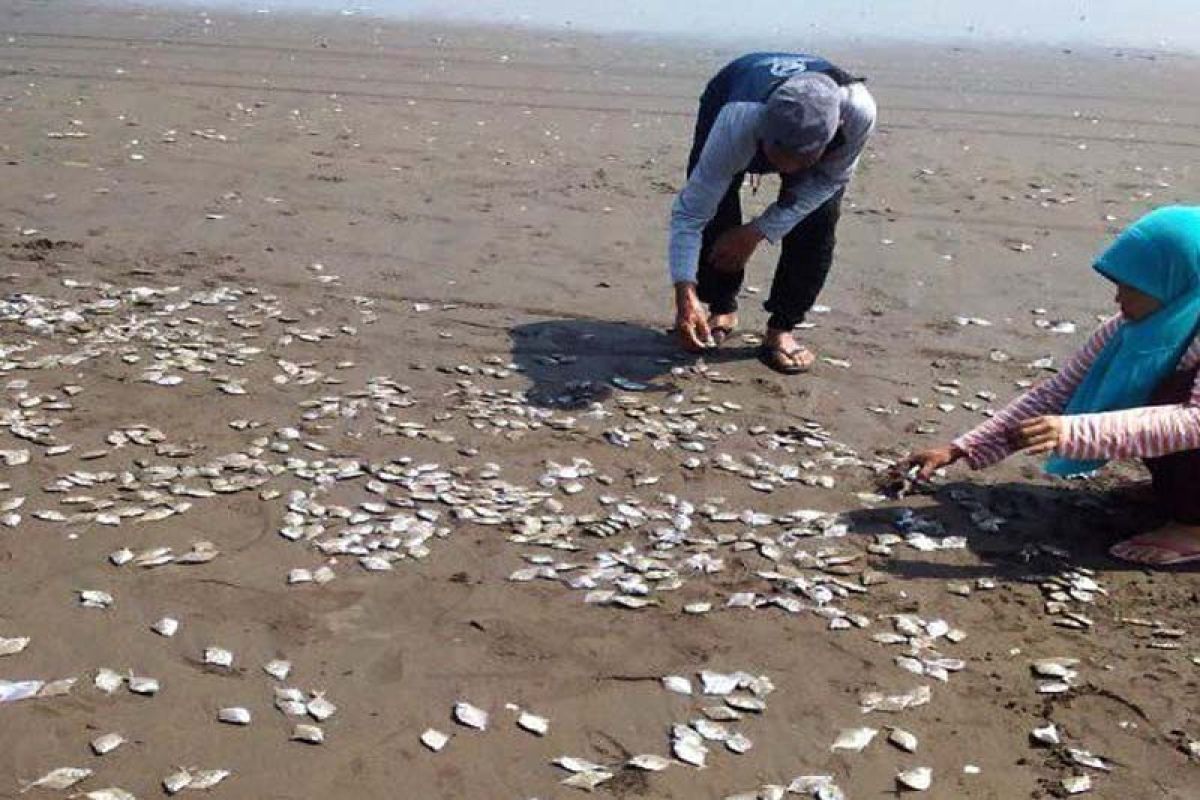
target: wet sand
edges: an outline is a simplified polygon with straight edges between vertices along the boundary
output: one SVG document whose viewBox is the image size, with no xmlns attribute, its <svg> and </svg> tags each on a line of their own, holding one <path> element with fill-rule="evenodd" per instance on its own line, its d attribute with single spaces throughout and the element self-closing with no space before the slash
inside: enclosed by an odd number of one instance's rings
<svg viewBox="0 0 1200 800">
<path fill-rule="evenodd" d="M 623 771 L 595 791 L 600 797 L 721 798 L 809 774 L 832 774 L 850 799 L 893 794 L 897 770 L 933 767 L 932 798 L 1056 797 L 1062 777 L 1091 773 L 1094 797 L 1200 799 L 1200 766 L 1185 751 L 1200 735 L 1196 570 L 1144 573 L 1105 557 L 1112 541 L 1156 523 L 1155 510 L 1107 491 L 1143 473 L 1123 464 L 1091 484 L 1052 484 L 1024 457 L 984 474 L 955 471 L 935 495 L 876 499 L 878 465 L 911 448 L 939 443 L 982 418 L 961 403 L 1047 374 L 1030 363 L 1067 356 L 1112 302 L 1087 264 L 1113 233 L 1151 207 L 1198 197 L 1200 59 L 1173 55 L 831 44 L 812 48 L 870 77 L 882 119 L 844 207 L 836 266 L 805 340 L 827 359 L 810 377 L 783 379 L 758 365 L 750 341 L 737 341 L 700 369 L 665 336 L 671 302 L 663 261 L 667 208 L 680 183 L 699 89 L 733 51 L 673 43 L 342 18 L 119 11 L 19 1 L 0 11 L 0 139 L 4 292 L 79 303 L 120 298 L 46 330 L 9 311 L 3 327 L 6 429 L 20 410 L 54 419 L 50 436 L 75 448 L 62 456 L 6 431 L 0 450 L 31 449 L 30 463 L 2 467 L 3 499 L 26 496 L 19 524 L 0 529 L 0 637 L 32 637 L 27 650 L 0 658 L 0 680 L 80 678 L 71 694 L 0 705 L 0 798 L 58 766 L 93 768 L 83 791 L 115 785 L 149 798 L 175 766 L 232 769 L 217 796 L 244 798 L 569 798 L 553 759 L 568 754 L 613 766 L 638 753 L 668 754 L 670 725 L 695 719 L 706 702 L 664 692 L 659 676 L 742 670 L 772 679 L 767 710 L 734 723 L 756 746 L 738 757 L 713 744 L 705 770 L 677 764 L 659 774 Z M 429 463 L 469 484 L 494 461 L 509 484 L 537 492 L 548 461 L 589 460 L 609 484 L 584 475 L 578 495 L 547 481 L 556 502 L 528 514 L 608 515 L 604 495 L 661 511 L 675 499 L 779 516 L 804 508 L 845 515 L 848 536 L 788 541 L 787 567 L 869 588 L 831 603 L 870 625 L 841 631 L 813 610 L 724 608 L 736 592 L 776 593 L 763 571 L 781 569 L 752 537 L 778 538 L 790 525 L 749 526 L 695 514 L 693 533 L 725 569 L 691 575 L 641 611 L 590 604 L 564 580 L 508 581 L 532 553 L 587 565 L 602 551 L 645 550 L 671 514 L 605 540 L 577 532 L 574 551 L 512 543 L 514 525 L 478 525 L 441 499 L 394 489 L 392 512 L 436 511 L 428 553 L 374 573 L 339 555 L 330 584 L 287 585 L 288 570 L 328 563 L 312 545 L 284 539 L 290 491 L 314 488 L 288 459 Z M 128 479 L 153 464 L 194 465 L 257 447 L 255 458 L 281 467 L 249 491 L 187 498 L 193 507 L 159 522 L 98 523 L 96 515 L 142 503 Z M 872 640 L 901 614 L 946 621 L 968 637 L 935 649 L 967 664 L 944 683 L 897 667 L 900 650 Z M 288 741 L 294 721 L 272 708 L 273 684 L 259 666 L 275 657 L 294 663 L 290 686 L 325 692 L 338 707 L 319 748 Z M 173 387 L 140 380 L 172 331 L 203 331 L 215 358 Z M 939 522 L 965 549 L 868 551 L 905 506 Z M 1090 630 L 1064 629 L 1044 607 L 1046 580 L 1082 566 L 1105 591 L 1072 607 L 1094 622 Z M 221 554 L 208 565 L 115 568 L 107 559 L 118 548 L 188 547 L 211 540 Z M 710 436 L 704 453 L 683 450 L 678 431 L 616 447 L 604 432 L 657 420 L 695 419 Z M 863 753 L 830 752 L 840 729 L 899 725 L 921 738 L 913 756 L 877 739 Z M 304 420 L 320 397 L 339 410 L 380 375 L 392 379 L 410 403 Z M 1058 655 L 1081 659 L 1070 692 L 1039 696 L 1029 661 Z M 720 453 L 798 467 L 795 474 L 760 488 L 715 464 Z M 100 666 L 160 679 L 155 698 L 103 694 L 91 685 Z M 932 686 L 932 702 L 898 714 L 862 713 L 861 694 Z M 773 252 L 754 258 L 743 305 L 743 330 L 761 327 Z M 1071 765 L 1067 750 L 1032 746 L 1029 731 L 1052 720 L 1068 745 L 1105 757 L 1111 774 Z M 321 489 L 320 502 L 353 510 L 380 499 L 356 476 Z M 109 435 L 142 423 L 182 449 L 168 456 Z M 492 712 L 487 733 L 469 732 L 449 719 L 458 699 Z M 508 702 L 550 718 L 545 738 L 519 731 Z M 223 286 L 258 292 L 177 310 L 167 305 Z M 131 741 L 103 759 L 89 753 L 88 740 L 117 729 Z M 216 722 L 217 709 L 245 705 L 255 718 L 244 730 Z M 234 670 L 206 668 L 201 653 L 214 644 L 235 652 Z M 108 611 L 81 608 L 74 591 L 92 588 L 114 595 Z M 497 404 L 474 390 L 525 393 L 522 416 Z M 429 753 L 417 739 L 429 727 L 455 734 L 443 752 Z M 967 512 L 981 507 L 1005 520 L 997 532 L 982 531 Z M 139 305 L 125 290 L 140 286 L 179 290 Z M 112 478 L 46 493 L 64 474 Z M 288 454 L 269 447 L 283 426 L 301 431 Z M 171 640 L 147 627 L 166 613 L 182 622 Z M 95 351 L 80 363 L 30 361 L 83 348 Z M 810 421 L 830 436 L 816 448 L 795 431 Z M 1050 334 L 1037 321 L 1074 321 L 1078 334 Z M 644 393 L 613 389 L 615 375 L 648 384 Z M 822 560 L 831 552 L 859 557 L 846 570 Z M 957 399 L 933 388 L 958 380 Z M 34 517 L 57 508 L 68 521 Z"/>
</svg>

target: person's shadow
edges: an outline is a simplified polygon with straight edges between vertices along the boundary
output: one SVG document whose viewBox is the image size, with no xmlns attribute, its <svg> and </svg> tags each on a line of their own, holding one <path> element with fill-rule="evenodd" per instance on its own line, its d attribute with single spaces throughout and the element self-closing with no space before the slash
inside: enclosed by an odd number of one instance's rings
<svg viewBox="0 0 1200 800">
<path fill-rule="evenodd" d="M 916 502 L 906 501 L 847 513 L 853 531 L 864 534 L 897 533 L 906 525 L 900 518 L 904 508 L 914 507 L 921 523 L 934 523 L 929 535 L 935 541 L 944 536 L 965 536 L 968 549 L 982 562 L 974 565 L 946 564 L 944 559 L 902 546 L 880 569 L 904 578 L 968 581 L 981 577 L 1024 582 L 1038 575 L 1048 575 L 1067 567 L 1081 567 L 1107 573 L 1144 571 L 1151 568 L 1123 562 L 1107 554 L 1108 548 L 1118 541 L 1162 524 L 1167 519 L 1151 498 L 1137 499 L 1107 487 L 1074 482 L 1052 485 L 1033 483 L 980 484 L 961 481 L 939 486 Z M 995 531 L 980 529 L 979 521 L 1003 520 Z M 1165 569 L 1189 572 L 1200 569 L 1200 563 Z"/>
<path fill-rule="evenodd" d="M 518 325 L 510 330 L 513 361 L 532 385 L 526 392 L 527 401 L 540 407 L 565 409 L 582 408 L 608 398 L 614 390 L 654 393 L 674 393 L 678 388 L 670 375 L 673 368 L 689 364 L 693 359 L 680 351 L 673 337 L 666 332 L 630 323 L 574 319 L 563 319 Z"/>
</svg>

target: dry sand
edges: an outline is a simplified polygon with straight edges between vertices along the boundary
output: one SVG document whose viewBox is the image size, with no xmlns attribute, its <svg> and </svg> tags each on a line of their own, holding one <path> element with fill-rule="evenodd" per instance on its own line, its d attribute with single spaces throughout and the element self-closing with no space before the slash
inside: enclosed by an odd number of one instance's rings
<svg viewBox="0 0 1200 800">
<path fill-rule="evenodd" d="M 0 11 L 3 284 L 7 291 L 76 301 L 96 290 L 64 288 L 63 279 L 127 286 L 257 287 L 297 321 L 221 331 L 265 350 L 246 366 L 216 365 L 243 377 L 249 394 L 229 397 L 199 375 L 174 388 L 148 384 L 113 349 L 79 366 L 6 371 L 6 408 L 69 383 L 85 387 L 53 434 L 77 449 L 56 458 L 5 433 L 3 449 L 32 448 L 30 464 L 2 469 L 9 495 L 29 496 L 20 526 L 0 530 L 0 637 L 32 636 L 27 651 L 0 659 L 0 679 L 80 677 L 71 695 L 0 706 L 0 798 L 56 766 L 88 766 L 98 773 L 82 787 L 120 786 L 150 798 L 175 765 L 232 769 L 216 795 L 240 798 L 569 798 L 552 758 L 570 754 L 611 764 L 638 752 L 667 754 L 669 725 L 694 718 L 698 705 L 661 690 L 657 676 L 742 668 L 775 681 L 767 713 L 740 724 L 756 746 L 744 757 L 713 751 L 707 769 L 618 776 L 598 796 L 715 799 L 803 774 L 832 773 L 850 798 L 890 796 L 898 769 L 932 766 L 931 798 L 1046 798 L 1076 769 L 1027 738 L 1043 720 L 1057 721 L 1068 743 L 1111 759 L 1112 774 L 1093 773 L 1096 797 L 1200 799 L 1200 768 L 1184 751 L 1200 734 L 1196 571 L 1152 574 L 1118 565 L 1103 554 L 1115 538 L 1155 523 L 1154 509 L 1117 501 L 1098 485 L 1051 486 L 1025 458 L 985 474 L 953 473 L 951 489 L 909 501 L 969 540 L 967 550 L 868 557 L 888 581 L 844 605 L 872 619 L 869 630 L 834 631 L 815 613 L 721 608 L 734 591 L 770 592 L 758 553 L 721 548 L 725 571 L 697 577 L 642 612 L 589 605 L 565 585 L 506 581 L 534 549 L 506 542 L 512 529 L 453 522 L 425 559 L 376 575 L 341 557 L 332 584 L 286 586 L 288 569 L 322 564 L 319 552 L 279 537 L 287 497 L 262 502 L 255 491 L 194 501 L 193 510 L 159 523 L 47 522 L 28 512 L 65 506 L 41 488 L 74 469 L 125 471 L 138 459 L 172 461 L 131 445 L 82 463 L 113 429 L 143 422 L 201 450 L 188 464 L 246 448 L 256 434 L 300 422 L 302 400 L 354 391 L 382 374 L 409 386 L 416 405 L 393 414 L 452 433 L 455 443 L 379 435 L 373 413 L 304 432 L 329 452 L 376 463 L 405 456 L 450 467 L 499 462 L 508 481 L 534 487 L 547 461 L 586 457 L 615 481 L 560 500 L 574 513 L 597 513 L 600 493 L 653 501 L 657 492 L 778 514 L 802 508 L 852 512 L 850 538 L 800 544 L 855 553 L 891 526 L 895 501 L 865 512 L 857 493 L 876 489 L 869 469 L 842 468 L 833 489 L 791 483 L 766 495 L 719 469 L 682 470 L 680 448 L 612 447 L 600 434 L 629 419 L 585 417 L 576 431 L 475 429 L 448 393 L 462 380 L 554 399 L 573 381 L 626 376 L 655 384 L 638 401 L 667 406 L 672 390 L 741 407 L 705 423 L 741 426 L 709 451 L 797 462 L 743 432 L 756 424 L 775 431 L 813 419 L 867 460 L 938 442 L 978 421 L 978 411 L 937 411 L 939 379 L 1008 397 L 1036 358 L 1068 354 L 1110 299 L 1087 265 L 1112 232 L 1154 205 L 1198 198 L 1200 61 L 1184 56 L 836 45 L 820 51 L 870 76 L 882 121 L 848 199 L 834 272 L 808 340 L 822 355 L 851 362 L 791 380 L 766 372 L 740 344 L 711 361 L 733 383 L 711 383 L 691 371 L 662 332 L 670 313 L 663 258 L 667 207 L 680 182 L 697 92 L 730 51 L 495 29 L 435 28 L 362 19 L 121 12 L 17 0 Z M 941 649 L 968 664 L 945 685 L 897 669 L 891 649 L 869 640 L 899 611 L 948 620 L 969 638 Z M 338 707 L 321 748 L 292 743 L 259 665 L 278 656 L 294 662 L 293 686 L 325 690 Z M 1081 633 L 1052 625 L 1038 582 L 1072 564 L 1090 568 L 1108 592 L 1085 610 L 1096 626 Z M 105 558 L 115 548 L 186 547 L 206 538 L 222 555 L 203 567 L 113 568 Z M 922 740 L 912 757 L 878 739 L 861 755 L 829 752 L 838 730 L 899 723 Z M 0 324 L 10 359 L 73 349 L 81 331 L 47 334 L 9 320 Z M 1066 696 L 1037 696 L 1028 660 L 1046 655 L 1081 658 L 1079 683 Z M 933 703 L 895 716 L 860 713 L 860 692 L 933 685 Z M 152 699 L 98 693 L 90 680 L 100 666 L 158 677 L 164 689 Z M 979 532 L 950 495 L 961 489 L 1009 520 L 998 535 Z M 307 362 L 344 384 L 273 384 L 277 358 Z M 493 356 L 524 368 L 504 380 L 438 370 Z M 491 711 L 492 730 L 471 734 L 448 719 L 459 698 Z M 1177 651 L 1151 648 L 1151 629 L 1121 621 L 1131 617 L 1187 630 Z M 517 730 L 508 702 L 550 718 L 544 739 Z M 208 671 L 197 662 L 209 644 L 235 651 L 233 673 Z M 104 588 L 117 600 L 108 612 L 79 608 L 74 590 Z M 132 742 L 99 760 L 86 742 L 115 729 Z M 240 730 L 215 722 L 218 707 L 246 705 L 255 723 Z M 326 328 L 335 336 L 320 343 L 278 341 L 286 327 Z M 580 539 L 579 562 L 640 535 Z M 417 739 L 429 726 L 456 733 L 446 751 L 432 755 Z M 1037 307 L 1082 331 L 1058 336 L 1035 327 Z M 183 622 L 175 639 L 158 638 L 147 625 L 168 612 Z M 360 479 L 334 489 L 329 502 L 369 501 Z M 947 585 L 982 577 L 999 587 L 960 598 Z M 767 286 L 771 252 L 752 262 L 750 285 Z M 747 293 L 744 324 L 761 325 L 760 294 Z M 708 599 L 718 607 L 703 617 L 681 614 L 682 604 Z M 1069 560 L 1030 552 L 1029 544 L 1062 547 Z M 231 430 L 236 418 L 264 421 L 262 432 Z M 988 319 L 993 327 L 957 326 L 955 315 Z M 662 475 L 659 486 L 634 486 L 637 474 Z M 312 488 L 287 474 L 272 486 Z M 993 347 L 1013 354 L 1006 364 L 987 359 Z"/>
</svg>

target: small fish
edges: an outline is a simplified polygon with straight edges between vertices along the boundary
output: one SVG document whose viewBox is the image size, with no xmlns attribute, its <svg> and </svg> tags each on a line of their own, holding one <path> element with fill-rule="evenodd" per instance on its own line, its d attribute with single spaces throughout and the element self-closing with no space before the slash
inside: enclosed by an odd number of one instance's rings
<svg viewBox="0 0 1200 800">
<path fill-rule="evenodd" d="M 178 630 L 179 626 L 179 622 L 175 619 L 170 617 L 164 617 L 152 624 L 151 630 L 160 635 L 167 638 L 173 637 Z"/>
<path fill-rule="evenodd" d="M 42 788 L 52 790 L 65 790 L 74 786 L 93 775 L 93 770 L 85 768 L 62 767 L 53 770 L 40 778 L 24 785 L 20 792 L 23 793 L 33 788 Z"/>
<path fill-rule="evenodd" d="M 877 729 L 862 727 L 842 731 L 831 747 L 831 750 L 847 750 L 855 752 L 861 752 L 870 744 L 878 733 Z"/>
<path fill-rule="evenodd" d="M 90 742 L 90 747 L 97 756 L 103 756 L 115 750 L 127 741 L 123 735 L 114 732 L 102 735 L 95 738 Z"/>
<path fill-rule="evenodd" d="M 89 792 L 84 796 L 85 800 L 137 800 L 136 796 L 129 792 L 119 787 L 112 787 Z"/>
<path fill-rule="evenodd" d="M 112 670 L 107 668 L 102 668 L 98 671 L 93 684 L 99 689 L 107 694 L 111 694 L 118 690 L 124 683 L 124 677 Z"/>
<path fill-rule="evenodd" d="M 569 772 L 575 773 L 586 772 L 605 771 L 606 768 L 585 759 L 569 756 L 563 756 L 553 760 L 555 765 Z"/>
<path fill-rule="evenodd" d="M 323 693 L 314 693 L 313 697 L 306 705 L 307 712 L 315 721 L 322 722 L 334 715 L 337 710 L 336 705 L 326 699 Z"/>
<path fill-rule="evenodd" d="M 1030 736 L 1033 741 L 1046 746 L 1055 746 L 1059 745 L 1061 741 L 1058 729 L 1054 724 L 1048 724 L 1044 726 L 1036 728 L 1031 732 Z"/>
<path fill-rule="evenodd" d="M 190 790 L 209 790 L 215 787 L 232 774 L 231 770 L 217 769 L 202 770 L 193 771 L 192 779 L 187 788 Z"/>
<path fill-rule="evenodd" d="M 928 767 L 918 767 L 899 773 L 896 777 L 897 782 L 903 787 L 913 791 L 924 791 L 930 788 L 932 781 L 932 769 Z"/>
<path fill-rule="evenodd" d="M 453 712 L 454 720 L 467 727 L 482 731 L 486 730 L 488 723 L 488 713 L 466 702 L 460 702 L 455 705 Z"/>
<path fill-rule="evenodd" d="M 549 721 L 545 718 L 526 712 L 522 712 L 517 721 L 517 725 L 524 730 L 539 736 L 545 736 L 549 729 Z"/>
<path fill-rule="evenodd" d="M 888 741 L 892 744 L 905 752 L 912 753 L 916 751 L 918 747 L 918 740 L 916 736 L 910 732 L 899 728 L 893 728 L 889 734 Z"/>
<path fill-rule="evenodd" d="M 204 664 L 224 668 L 232 668 L 234 657 L 233 652 L 217 647 L 209 647 L 204 650 L 203 658 Z"/>
<path fill-rule="evenodd" d="M 139 677 L 131 676 L 128 680 L 129 691 L 135 694 L 146 696 L 152 696 L 158 693 L 160 689 L 160 684 L 156 679 L 147 677 Z"/>
<path fill-rule="evenodd" d="M 1090 776 L 1086 775 L 1079 775 L 1062 779 L 1061 784 L 1065 792 L 1069 795 L 1075 795 L 1089 792 L 1092 788 L 1092 782 Z"/>
<path fill-rule="evenodd" d="M 606 770 L 596 770 L 577 773 L 562 781 L 562 785 L 587 791 L 593 791 L 596 787 L 613 778 L 613 773 Z"/>
<path fill-rule="evenodd" d="M 189 788 L 193 780 L 193 776 L 189 770 L 184 769 L 180 769 L 162 779 L 162 785 L 165 792 L 169 795 L 173 795 L 185 789 Z"/>
<path fill-rule="evenodd" d="M 629 759 L 627 765 L 633 768 L 653 772 L 662 771 L 668 768 L 672 763 L 670 759 L 654 754 L 642 754 Z"/>
<path fill-rule="evenodd" d="M 264 672 L 280 681 L 286 680 L 290 673 L 292 668 L 291 662 L 284 660 L 272 660 L 263 667 Z"/>
<path fill-rule="evenodd" d="M 23 652 L 32 640 L 28 637 L 4 638 L 0 636 L 0 657 L 13 655 Z"/>
<path fill-rule="evenodd" d="M 295 741 L 300 741 L 308 744 L 319 745 L 324 742 L 324 734 L 322 729 L 318 726 L 306 724 L 297 724 L 294 729 L 291 739 Z"/>
<path fill-rule="evenodd" d="M 250 724 L 252 720 L 252 716 L 249 710 L 243 707 L 227 707 L 219 710 L 218 715 L 218 720 L 224 723 L 241 726 L 245 726 Z"/>
<path fill-rule="evenodd" d="M 79 592 L 81 605 L 86 608 L 108 609 L 114 601 L 112 595 L 106 592 L 98 590 L 80 590 Z"/>
<path fill-rule="evenodd" d="M 421 735 L 420 740 L 422 744 L 435 753 L 441 751 L 448 742 L 450 737 L 443 733 L 434 729 L 428 729 Z"/>
<path fill-rule="evenodd" d="M 683 695 L 692 695 L 693 689 L 690 680 L 681 676 L 667 676 L 662 679 L 663 686 L 669 691 Z"/>
</svg>

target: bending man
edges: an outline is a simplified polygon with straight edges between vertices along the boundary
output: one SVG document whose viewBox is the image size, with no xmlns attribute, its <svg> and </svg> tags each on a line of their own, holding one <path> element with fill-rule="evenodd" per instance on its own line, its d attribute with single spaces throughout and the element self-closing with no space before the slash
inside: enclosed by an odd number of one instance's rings
<svg viewBox="0 0 1200 800">
<path fill-rule="evenodd" d="M 769 367 L 789 375 L 807 370 L 816 357 L 795 341 L 792 332 L 811 308 L 823 286 L 832 261 L 841 198 L 875 122 L 876 106 L 862 81 L 821 58 L 799 54 L 754 52 L 732 61 L 711 80 L 702 95 L 686 183 L 673 204 L 670 229 L 669 266 L 676 293 L 676 328 L 684 347 L 694 351 L 718 345 L 737 327 L 737 301 L 746 263 L 763 239 L 782 247 L 766 309 L 770 314 L 760 357 Z M 759 217 L 743 225 L 739 194 L 745 175 L 780 174 L 782 187 L 775 202 Z"/>
</svg>

